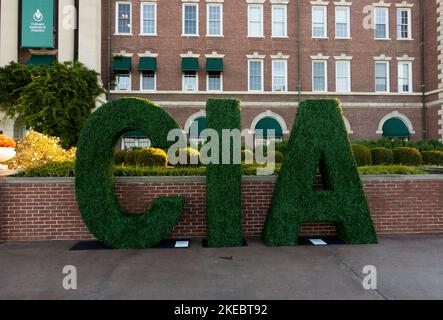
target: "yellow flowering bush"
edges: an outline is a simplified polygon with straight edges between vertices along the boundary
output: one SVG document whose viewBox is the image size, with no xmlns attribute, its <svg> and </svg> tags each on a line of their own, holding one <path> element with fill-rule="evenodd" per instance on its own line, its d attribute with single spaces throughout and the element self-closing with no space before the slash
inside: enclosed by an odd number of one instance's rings
<svg viewBox="0 0 443 320">
<path fill-rule="evenodd" d="M 42 165 L 51 162 L 56 162 L 75 161 L 76 148 L 72 148 L 68 150 L 63 149 L 60 145 L 60 139 L 55 137 L 50 137 L 32 130 L 17 144 L 16 151 L 16 157 L 6 162 L 11 169 L 24 169 Z"/>
</svg>

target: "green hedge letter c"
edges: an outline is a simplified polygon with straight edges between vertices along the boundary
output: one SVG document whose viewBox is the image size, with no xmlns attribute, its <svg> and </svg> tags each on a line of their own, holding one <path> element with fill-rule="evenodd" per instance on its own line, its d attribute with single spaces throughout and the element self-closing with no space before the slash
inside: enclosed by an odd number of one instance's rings
<svg viewBox="0 0 443 320">
<path fill-rule="evenodd" d="M 157 198 L 153 203 L 148 211 L 137 215 L 129 215 L 121 207 L 115 194 L 113 167 L 115 148 L 118 139 L 125 133 L 133 130 L 142 131 L 151 141 L 152 146 L 166 149 L 172 144 L 167 141 L 167 135 L 170 130 L 179 128 L 177 122 L 162 108 L 146 100 L 131 98 L 127 98 L 109 102 L 93 113 L 86 123 L 81 133 L 78 144 L 75 185 L 78 205 L 84 221 L 91 232 L 97 239 L 112 248 L 142 248 L 154 246 L 170 234 L 182 215 L 184 204 L 184 197 Z"/>
</svg>

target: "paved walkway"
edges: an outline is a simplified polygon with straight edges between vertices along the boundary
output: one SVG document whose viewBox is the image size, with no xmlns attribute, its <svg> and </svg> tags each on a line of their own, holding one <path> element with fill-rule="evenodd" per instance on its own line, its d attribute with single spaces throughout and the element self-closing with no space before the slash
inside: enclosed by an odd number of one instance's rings
<svg viewBox="0 0 443 320">
<path fill-rule="evenodd" d="M 297 247 L 267 248 L 258 240 L 249 241 L 249 247 L 216 249 L 202 248 L 200 242 L 194 241 L 190 249 L 108 250 L 84 251 L 68 251 L 76 242 L 0 243 L 0 299 L 217 299 L 443 299 L 443 235 L 424 236 L 381 236 L 379 245 L 311 247 Z M 63 275 L 62 270 L 65 265 L 75 265 L 78 273 L 78 290 L 65 291 L 62 286 Z M 378 290 L 364 290 L 362 284 L 364 265 L 375 265 L 378 273 Z"/>
</svg>

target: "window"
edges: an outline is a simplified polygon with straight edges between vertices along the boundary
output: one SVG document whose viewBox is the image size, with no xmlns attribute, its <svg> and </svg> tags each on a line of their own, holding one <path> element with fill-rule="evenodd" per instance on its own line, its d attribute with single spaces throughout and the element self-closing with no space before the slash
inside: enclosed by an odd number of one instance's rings
<svg viewBox="0 0 443 320">
<path fill-rule="evenodd" d="M 117 2 L 116 5 L 117 12 L 116 16 L 117 20 L 116 24 L 117 26 L 117 34 L 131 34 L 132 32 L 132 25 L 131 18 L 132 12 L 131 14 L 132 9 L 131 4 L 130 2 Z"/>
<path fill-rule="evenodd" d="M 336 91 L 339 92 L 350 92 L 351 90 L 351 72 L 350 74 L 351 65 L 350 61 L 336 61 Z"/>
<path fill-rule="evenodd" d="M 251 37 L 262 37 L 263 35 L 263 5 L 248 5 L 248 36 Z"/>
<path fill-rule="evenodd" d="M 412 35 L 411 34 L 411 10 L 408 8 L 399 8 L 397 11 L 397 38 L 400 39 L 411 39 Z"/>
<path fill-rule="evenodd" d="M 249 82 L 248 87 L 249 91 L 263 91 L 263 60 L 249 60 L 248 65 L 248 78 Z"/>
<path fill-rule="evenodd" d="M 183 7 L 183 35 L 187 36 L 191 35 L 192 36 L 198 35 L 198 4 L 184 4 Z"/>
<path fill-rule="evenodd" d="M 323 38 L 327 37 L 327 7 L 325 6 L 316 6 L 312 8 L 312 37 L 315 38 Z"/>
<path fill-rule="evenodd" d="M 398 91 L 403 93 L 412 92 L 412 63 L 408 61 L 409 62 L 405 62 L 403 61 L 398 63 Z"/>
<path fill-rule="evenodd" d="M 185 71 L 183 74 L 183 91 L 198 91 L 198 83 L 197 72 L 193 71 Z"/>
<path fill-rule="evenodd" d="M 131 90 L 131 76 L 130 71 L 117 71 L 116 76 L 116 89 L 119 90 Z"/>
<path fill-rule="evenodd" d="M 207 9 L 207 35 L 210 36 L 222 36 L 223 32 L 223 10 L 222 12 L 223 6 L 220 4 L 208 4 Z"/>
<path fill-rule="evenodd" d="M 286 37 L 287 35 L 287 7 L 285 6 L 272 6 L 272 36 L 275 37 Z"/>
<path fill-rule="evenodd" d="M 338 6 L 335 10 L 336 36 L 336 38 L 350 38 L 350 11 L 349 7 L 342 7 Z"/>
<path fill-rule="evenodd" d="M 389 10 L 388 8 L 384 8 L 376 7 L 374 12 L 375 16 L 375 39 L 388 39 L 389 37 Z"/>
<path fill-rule="evenodd" d="M 141 75 L 141 90 L 146 91 L 155 91 L 156 89 L 156 75 L 154 71 L 143 71 Z"/>
<path fill-rule="evenodd" d="M 142 3 L 141 6 L 141 34 L 146 35 L 156 35 L 157 32 L 156 27 L 156 3 Z"/>
<path fill-rule="evenodd" d="M 221 72 L 215 71 L 210 71 L 212 72 L 208 72 L 207 81 L 207 90 L 210 91 L 222 91 L 222 77 Z"/>
<path fill-rule="evenodd" d="M 313 90 L 315 92 L 326 92 L 327 90 L 327 61 L 319 60 L 314 60 L 312 64 L 312 68 L 313 70 L 312 74 Z"/>
<path fill-rule="evenodd" d="M 287 61 L 285 60 L 273 60 L 272 63 L 272 90 L 275 91 L 287 91 Z"/>
<path fill-rule="evenodd" d="M 389 62 L 385 61 L 381 62 L 376 62 L 375 65 L 375 91 L 378 92 L 389 92 Z"/>
</svg>

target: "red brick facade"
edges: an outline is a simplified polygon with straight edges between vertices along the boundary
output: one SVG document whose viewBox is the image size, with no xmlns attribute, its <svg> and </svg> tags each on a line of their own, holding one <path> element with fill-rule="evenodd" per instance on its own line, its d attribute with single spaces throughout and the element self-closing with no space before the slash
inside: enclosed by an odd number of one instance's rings
<svg viewBox="0 0 443 320">
<path fill-rule="evenodd" d="M 78 240 L 93 239 L 83 223 L 76 203 L 73 179 L 27 179 L 7 178 L 0 181 L 0 201 L 2 208 L 0 215 L 0 241 L 55 240 Z M 374 223 L 379 234 L 443 233 L 443 176 L 439 175 L 428 176 L 393 176 L 363 177 L 363 183 Z M 140 212 L 146 209 L 155 197 L 183 195 L 186 199 L 184 215 L 172 234 L 172 238 L 202 238 L 206 237 L 205 178 L 161 178 L 139 178 L 119 179 L 116 185 L 117 196 L 123 208 L 131 212 Z M 243 182 L 243 228 L 245 237 L 260 237 L 272 196 L 275 183 L 275 178 L 245 178 Z M 330 235 L 336 233 L 333 224 L 304 224 L 301 235 Z"/>
<path fill-rule="evenodd" d="M 383 1 L 389 5 L 389 40 L 374 40 L 374 30 L 364 27 L 366 7 L 380 2 L 372 0 L 350 1 L 350 39 L 335 39 L 335 1 L 322 1 L 327 3 L 327 39 L 312 39 L 312 6 L 309 0 L 294 1 L 290 0 L 287 5 L 287 38 L 273 38 L 271 29 L 272 23 L 271 5 L 280 4 L 269 0 L 263 1 L 264 38 L 251 38 L 247 36 L 247 0 L 221 0 L 223 6 L 223 37 L 207 37 L 206 32 L 206 6 L 209 2 L 202 0 L 189 2 L 199 3 L 199 36 L 193 37 L 182 36 L 182 0 L 157 2 L 157 36 L 140 36 L 140 0 L 133 0 L 132 5 L 132 35 L 115 35 L 115 0 L 108 12 L 107 1 L 103 1 L 103 13 L 107 18 L 110 13 L 111 29 L 109 33 L 106 19 L 103 35 L 102 75 L 106 83 L 111 66 L 108 62 L 108 36 L 111 36 L 111 55 L 125 52 L 132 55 L 132 90 L 128 92 L 113 91 L 110 97 L 114 99 L 124 96 L 135 96 L 144 97 L 160 103 L 174 116 L 183 127 L 191 116 L 204 108 L 204 102 L 210 97 L 233 97 L 243 100 L 243 128 L 251 128 L 253 119 L 268 110 L 280 116 L 289 130 L 291 129 L 298 102 L 310 98 L 338 97 L 344 104 L 344 113 L 352 129 L 351 139 L 377 139 L 382 137 L 378 127 L 383 117 L 396 110 L 410 120 L 413 140 L 421 140 L 425 124 L 427 124 L 427 138 L 439 138 L 438 111 L 425 112 L 423 102 L 429 103 L 438 100 L 438 93 L 422 96 L 422 87 L 427 93 L 438 89 L 437 28 L 437 5 L 435 1 L 424 1 L 423 12 L 426 18 L 424 30 L 421 24 L 421 0 L 396 1 L 392 0 Z M 137 68 L 140 54 L 148 51 L 157 54 L 158 67 L 156 92 L 140 93 L 140 76 Z M 205 55 L 214 52 L 224 55 L 223 91 L 221 95 L 207 93 L 206 86 Z M 190 51 L 199 55 L 200 70 L 198 74 L 199 92 L 182 94 L 181 55 Z M 264 92 L 257 94 L 248 92 L 248 79 L 247 56 L 256 52 L 264 56 Z M 288 56 L 288 93 L 272 94 L 272 56 L 279 53 Z M 351 57 L 351 94 L 335 94 L 335 57 L 344 54 Z M 328 56 L 328 94 L 312 93 L 312 57 L 318 54 Z M 382 55 L 390 58 L 390 94 L 375 94 L 375 75 L 374 58 Z M 405 56 L 413 58 L 412 65 L 413 94 L 398 94 L 398 58 Z M 412 40 L 397 40 L 397 8 L 402 4 L 411 5 Z M 423 57 L 420 42 L 424 36 L 425 56 Z M 439 111 L 441 104 L 431 107 Z M 426 64 L 423 74 L 422 61 Z"/>
</svg>

